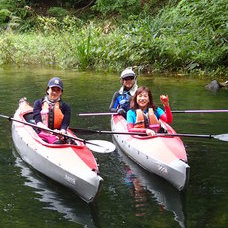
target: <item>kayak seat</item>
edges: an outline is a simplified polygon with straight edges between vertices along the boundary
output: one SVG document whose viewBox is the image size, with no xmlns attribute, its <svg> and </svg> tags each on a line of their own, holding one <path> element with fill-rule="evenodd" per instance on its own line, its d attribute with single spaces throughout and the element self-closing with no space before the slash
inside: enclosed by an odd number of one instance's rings
<svg viewBox="0 0 228 228">
<path fill-rule="evenodd" d="M 159 133 L 168 133 L 168 132 L 165 128 L 161 127 L 158 132 Z"/>
<path fill-rule="evenodd" d="M 68 144 L 74 145 L 78 145 L 76 141 L 72 139 L 67 139 L 66 142 Z"/>
<path fill-rule="evenodd" d="M 62 139 L 58 140 L 57 138 L 57 140 L 52 143 L 55 144 L 65 144 L 78 145 L 76 141 L 75 143 L 75 140 L 71 139 L 67 139 L 61 140 Z M 25 118 L 26 122 L 34 124 L 36 124 L 34 119 L 33 118 L 33 112 L 29 112 L 31 113 L 26 113 L 24 116 L 24 120 Z M 43 141 L 46 141 L 44 142 L 48 143 L 50 142 L 46 139 L 44 138 L 46 137 L 41 137 Z M 38 128 L 33 128 L 36 132 L 38 135 L 40 132 L 40 130 L 36 129 Z"/>
<path fill-rule="evenodd" d="M 33 118 L 33 112 L 29 113 L 28 113 L 24 115 L 24 119 L 27 120 L 25 121 L 33 124 L 35 124 L 35 120 Z"/>
<path fill-rule="evenodd" d="M 75 141 L 76 140 L 70 139 L 63 140 L 59 139 L 61 140 L 57 140 L 52 144 L 65 144 L 78 145 Z"/>
<path fill-rule="evenodd" d="M 65 140 L 56 140 L 56 141 L 52 143 L 54 144 L 65 144 L 66 143 Z"/>
<path fill-rule="evenodd" d="M 167 131 L 164 127 L 159 124 L 155 124 L 151 125 L 148 127 L 157 133 L 167 133 Z"/>
</svg>

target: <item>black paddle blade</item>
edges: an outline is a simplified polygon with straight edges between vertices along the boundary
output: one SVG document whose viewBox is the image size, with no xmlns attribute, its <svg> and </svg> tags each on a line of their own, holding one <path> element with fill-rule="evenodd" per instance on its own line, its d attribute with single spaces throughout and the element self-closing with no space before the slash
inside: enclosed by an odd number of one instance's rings
<svg viewBox="0 0 228 228">
<path fill-rule="evenodd" d="M 219 135 L 213 135 L 212 137 L 219 140 L 224 141 L 228 141 L 228 134 L 221 134 Z"/>
</svg>

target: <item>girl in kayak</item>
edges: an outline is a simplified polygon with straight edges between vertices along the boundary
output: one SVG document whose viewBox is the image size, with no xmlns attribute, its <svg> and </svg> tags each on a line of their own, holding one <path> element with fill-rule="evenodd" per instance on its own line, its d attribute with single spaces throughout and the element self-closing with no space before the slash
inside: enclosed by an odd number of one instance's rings
<svg viewBox="0 0 228 228">
<path fill-rule="evenodd" d="M 33 117 L 37 125 L 37 126 L 51 129 L 56 131 L 62 133 L 66 134 L 68 126 L 69 126 L 70 122 L 71 110 L 68 104 L 64 103 L 61 98 L 63 91 L 63 83 L 60 78 L 56 77 L 50 79 L 47 86 L 46 95 L 43 99 L 39 99 L 34 102 Z M 49 134 L 43 131 L 39 131 L 39 136 L 45 141 L 49 143 L 62 143 L 62 140 L 60 140 L 54 135 Z"/>
<path fill-rule="evenodd" d="M 146 87 L 139 87 L 132 98 L 130 104 L 130 108 L 131 108 L 127 113 L 127 123 L 128 131 L 131 132 L 140 132 L 145 133 L 148 135 L 154 135 L 156 131 L 160 130 L 160 124 L 159 119 L 160 119 L 167 123 L 172 123 L 173 117 L 170 109 L 168 95 L 162 95 L 161 94 L 160 99 L 164 107 L 165 111 L 159 107 L 158 107 L 154 104 L 152 95 L 150 89 Z"/>
<path fill-rule="evenodd" d="M 123 115 L 126 119 L 126 114 L 130 107 L 130 99 L 135 93 L 138 87 L 137 85 L 136 76 L 135 72 L 132 69 L 128 68 L 122 72 L 120 77 L 122 85 L 119 91 L 115 92 L 112 99 L 109 109 L 112 112 L 116 112 L 121 115 Z"/>
</svg>

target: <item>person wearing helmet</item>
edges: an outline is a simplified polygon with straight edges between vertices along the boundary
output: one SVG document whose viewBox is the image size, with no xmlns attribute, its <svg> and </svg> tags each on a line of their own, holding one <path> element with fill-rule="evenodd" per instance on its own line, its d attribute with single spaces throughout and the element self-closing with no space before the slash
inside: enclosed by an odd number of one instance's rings
<svg viewBox="0 0 228 228">
<path fill-rule="evenodd" d="M 114 93 L 109 109 L 112 112 L 116 112 L 119 114 L 124 116 L 125 118 L 127 112 L 130 108 L 130 99 L 135 93 L 138 87 L 137 85 L 136 76 L 135 72 L 130 68 L 126 68 L 121 74 L 120 79 L 121 79 L 121 83 L 122 85 L 120 89 Z"/>
<path fill-rule="evenodd" d="M 46 93 L 45 97 L 41 99 L 35 100 L 34 104 L 33 113 L 33 118 L 38 126 L 51 129 L 61 133 L 66 133 L 68 127 L 70 123 L 71 111 L 70 106 L 62 101 L 61 97 L 63 92 L 63 83 L 61 79 L 56 77 L 50 79 L 47 86 Z M 39 136 L 45 141 L 49 143 L 57 143 L 61 142 L 55 135 L 51 135 L 43 131 L 39 131 Z"/>
</svg>

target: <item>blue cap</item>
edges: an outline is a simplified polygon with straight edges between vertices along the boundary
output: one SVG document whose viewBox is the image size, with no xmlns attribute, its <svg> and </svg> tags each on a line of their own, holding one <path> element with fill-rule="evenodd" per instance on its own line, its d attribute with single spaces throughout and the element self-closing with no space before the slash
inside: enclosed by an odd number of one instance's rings
<svg viewBox="0 0 228 228">
<path fill-rule="evenodd" d="M 62 91 L 63 89 L 63 83 L 60 78 L 56 77 L 55 77 L 51 79 L 50 79 L 48 83 L 48 88 L 55 87 L 57 87 L 61 89 Z"/>
</svg>

